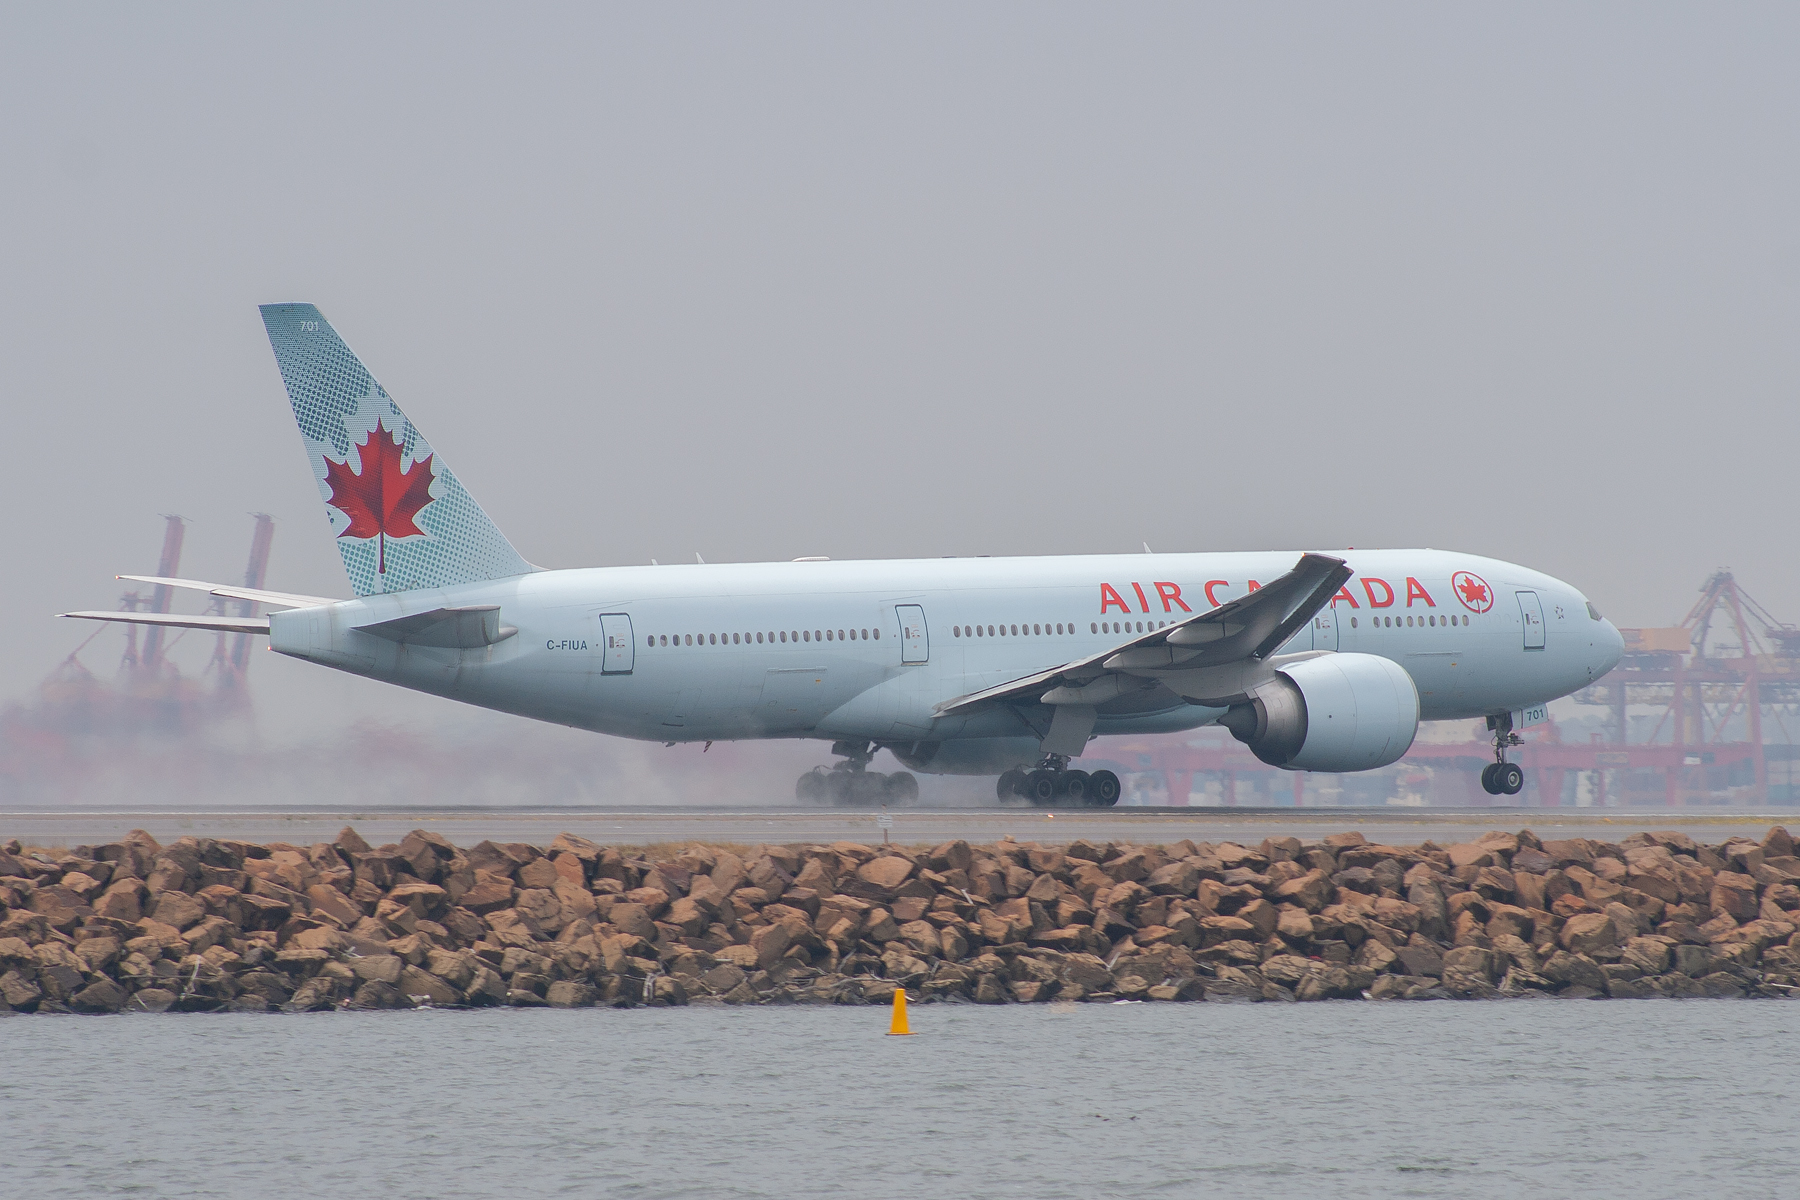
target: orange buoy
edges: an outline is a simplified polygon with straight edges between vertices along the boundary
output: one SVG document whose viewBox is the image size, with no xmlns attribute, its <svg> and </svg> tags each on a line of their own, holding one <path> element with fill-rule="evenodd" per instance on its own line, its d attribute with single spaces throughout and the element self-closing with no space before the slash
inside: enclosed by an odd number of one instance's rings
<svg viewBox="0 0 1800 1200">
<path fill-rule="evenodd" d="M 897 988 L 894 995 L 889 1036 L 910 1035 L 911 1031 L 908 1024 L 906 996 L 903 988 Z"/>
</svg>

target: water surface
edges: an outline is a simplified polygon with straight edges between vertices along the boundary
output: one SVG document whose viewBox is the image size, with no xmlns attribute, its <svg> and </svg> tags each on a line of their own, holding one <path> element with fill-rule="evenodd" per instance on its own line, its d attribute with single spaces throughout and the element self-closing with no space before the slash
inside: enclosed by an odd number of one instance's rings
<svg viewBox="0 0 1800 1200">
<path fill-rule="evenodd" d="M 1800 1003 L 1773 1001 L 1522 1002 L 1257 1005 L 914 1006 L 912 1038 L 887 1038 L 884 1009 L 786 1008 L 17 1017 L 0 1021 L 0 1174 L 6 1195 L 265 1197 L 903 1197 L 1431 1197 L 1789 1195 L 1800 1193 L 1794 1046 Z"/>
</svg>

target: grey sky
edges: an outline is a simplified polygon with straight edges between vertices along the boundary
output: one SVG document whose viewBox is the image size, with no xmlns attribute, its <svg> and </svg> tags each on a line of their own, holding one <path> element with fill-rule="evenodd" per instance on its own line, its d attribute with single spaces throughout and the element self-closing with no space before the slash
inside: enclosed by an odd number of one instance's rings
<svg viewBox="0 0 1800 1200">
<path fill-rule="evenodd" d="M 254 509 L 278 516 L 273 587 L 348 594 L 254 306 L 279 299 L 317 302 L 528 558 L 547 564 L 1084 551 L 1431 545 L 1515 558 L 1572 580 L 1622 625 L 1674 623 L 1709 570 L 1728 564 L 1775 612 L 1800 621 L 1792 458 L 1800 273 L 1796 156 L 1800 11 L 1790 6 L 934 6 L 869 5 L 480 9 L 337 6 L 9 6 L 0 18 L 0 395 L 7 415 L 8 618 L 0 632 L 0 694 L 18 696 L 87 632 L 50 614 L 114 602 L 116 570 L 152 570 L 164 511 L 192 519 L 185 574 L 238 577 Z M 261 657 L 259 702 L 428 717 L 445 704 Z"/>
</svg>

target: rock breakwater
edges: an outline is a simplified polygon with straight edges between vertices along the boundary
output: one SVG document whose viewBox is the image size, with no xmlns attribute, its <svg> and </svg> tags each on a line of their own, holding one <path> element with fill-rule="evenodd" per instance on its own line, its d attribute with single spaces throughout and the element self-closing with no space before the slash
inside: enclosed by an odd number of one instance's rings
<svg viewBox="0 0 1800 1200">
<path fill-rule="evenodd" d="M 1635 833 L 1618 844 L 1493 831 L 1467 844 L 1388 846 L 1349 832 L 1310 842 L 1127 844 L 948 843 L 930 849 L 856 844 L 677 847 L 656 855 L 561 834 L 547 847 L 486 842 L 464 850 L 423 829 L 390 846 L 370 847 L 352 828 L 311 847 L 186 838 L 161 846 L 147 832 L 61 854 L 0 845 L 0 1012 L 247 1011 L 483 1005 L 886 1003 L 901 985 L 916 1002 L 1026 1003 L 1053 1000 L 1255 1001 L 1533 997 L 1782 997 L 1800 994 L 1800 861 L 1789 833 L 1703 845 L 1678 832 Z"/>
</svg>

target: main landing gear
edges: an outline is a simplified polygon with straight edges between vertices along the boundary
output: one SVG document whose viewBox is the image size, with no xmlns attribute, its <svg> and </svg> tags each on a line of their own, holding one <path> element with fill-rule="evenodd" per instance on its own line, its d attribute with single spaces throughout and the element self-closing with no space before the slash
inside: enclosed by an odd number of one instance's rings
<svg viewBox="0 0 1800 1200">
<path fill-rule="evenodd" d="M 1015 768 L 1002 774 L 996 784 L 997 797 L 1003 801 L 1022 797 L 1039 808 L 1062 804 L 1084 807 L 1109 807 L 1117 804 L 1121 791 L 1120 781 L 1114 772 L 1103 770 L 1091 773 L 1069 769 L 1067 757 L 1050 754 L 1031 770 Z"/>
<path fill-rule="evenodd" d="M 1522 790 L 1524 783 L 1523 771 L 1517 764 L 1506 762 L 1505 752 L 1508 747 L 1522 745 L 1522 740 L 1512 729 L 1510 714 L 1488 717 L 1488 724 L 1495 737 L 1495 762 L 1485 767 L 1481 775 L 1481 784 L 1489 795 L 1516 795 Z"/>
<path fill-rule="evenodd" d="M 866 770 L 877 748 L 867 742 L 840 741 L 833 744 L 831 753 L 845 757 L 843 761 L 829 767 L 817 767 L 800 777 L 796 785 L 796 800 L 808 803 L 828 803 L 841 806 L 874 806 L 887 803 L 899 804 L 915 801 L 919 795 L 916 777 L 905 771 L 888 774 Z"/>
</svg>

